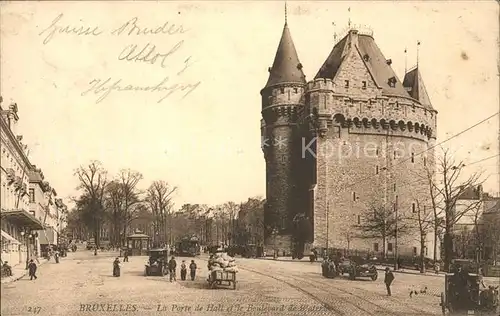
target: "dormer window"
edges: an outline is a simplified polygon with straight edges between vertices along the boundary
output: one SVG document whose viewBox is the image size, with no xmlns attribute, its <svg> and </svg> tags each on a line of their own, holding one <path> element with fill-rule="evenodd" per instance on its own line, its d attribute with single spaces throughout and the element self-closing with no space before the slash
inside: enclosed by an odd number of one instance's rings
<svg viewBox="0 0 500 316">
<path fill-rule="evenodd" d="M 349 88 L 349 80 L 345 80 L 345 88 Z"/>
<path fill-rule="evenodd" d="M 365 54 L 363 57 L 364 61 L 367 62 L 368 62 L 370 58 L 368 54 Z"/>
<path fill-rule="evenodd" d="M 387 59 L 386 61 L 387 65 L 391 65 L 392 63 L 392 59 Z"/>
<path fill-rule="evenodd" d="M 367 82 L 366 81 L 362 81 L 362 89 L 365 90 L 367 86 Z"/>
<path fill-rule="evenodd" d="M 396 79 L 395 77 L 391 77 L 390 79 L 389 77 L 388 84 L 391 88 L 394 88 L 396 84 Z"/>
</svg>

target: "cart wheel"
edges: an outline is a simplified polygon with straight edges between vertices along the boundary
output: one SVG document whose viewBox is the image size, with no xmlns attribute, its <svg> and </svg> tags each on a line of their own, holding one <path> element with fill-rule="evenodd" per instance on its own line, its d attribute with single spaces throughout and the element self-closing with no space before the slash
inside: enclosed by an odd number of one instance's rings
<svg viewBox="0 0 500 316">
<path fill-rule="evenodd" d="M 375 274 L 371 276 L 371 280 L 374 281 L 376 281 L 378 277 L 378 274 Z"/>
<path fill-rule="evenodd" d="M 233 283 L 233 290 L 236 290 L 236 281 L 231 282 Z"/>
<path fill-rule="evenodd" d="M 441 303 L 440 303 L 442 310 L 442 315 L 445 315 L 446 313 L 446 307 L 445 300 L 445 296 L 443 292 L 441 292 Z"/>
</svg>

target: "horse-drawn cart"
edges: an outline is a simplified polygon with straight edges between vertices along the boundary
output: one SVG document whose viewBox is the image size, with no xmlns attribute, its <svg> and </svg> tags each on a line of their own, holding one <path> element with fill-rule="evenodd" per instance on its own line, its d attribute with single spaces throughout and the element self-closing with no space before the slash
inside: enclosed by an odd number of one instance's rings
<svg viewBox="0 0 500 316">
<path fill-rule="evenodd" d="M 445 291 L 441 293 L 441 306 L 443 315 L 470 315 L 495 316 L 499 316 L 498 291 L 498 287 L 491 287 L 485 288 L 479 275 L 475 274 L 445 274 Z"/>
<path fill-rule="evenodd" d="M 232 289 L 235 290 L 236 288 L 236 273 L 231 271 L 221 271 L 215 270 L 217 271 L 212 271 L 209 275 L 208 281 L 210 288 L 214 289 L 222 285 L 231 287 L 232 285 Z"/>
</svg>

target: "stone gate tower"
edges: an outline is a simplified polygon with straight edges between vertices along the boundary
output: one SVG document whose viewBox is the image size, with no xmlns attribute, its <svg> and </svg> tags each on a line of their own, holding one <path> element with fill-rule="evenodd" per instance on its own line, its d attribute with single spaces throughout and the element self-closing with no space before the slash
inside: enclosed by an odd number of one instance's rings
<svg viewBox="0 0 500 316">
<path fill-rule="evenodd" d="M 400 252 L 410 255 L 419 252 L 418 233 L 413 217 L 417 216 L 417 208 L 430 211 L 428 183 L 418 180 L 419 175 L 434 171 L 434 152 L 437 112 L 432 106 L 421 76 L 418 65 L 406 73 L 401 82 L 391 67 L 392 59 L 386 59 L 375 42 L 372 31 L 350 26 L 334 47 L 313 80 L 306 82 L 286 21 L 283 32 L 267 84 L 262 91 L 262 109 L 261 134 L 266 166 L 267 203 L 265 207 L 266 244 L 289 253 L 301 230 L 307 231 L 306 242 L 313 248 L 353 249 L 379 252 L 385 249 L 389 254 L 396 247 L 395 240 L 388 238 L 384 243 L 376 238 L 362 238 L 358 228 L 369 220 L 374 208 L 396 209 L 409 226 L 413 226 L 405 235 L 400 236 L 397 245 Z M 296 226 L 297 216 L 305 221 L 307 225 Z M 434 241 L 430 235 L 428 241 Z"/>
<path fill-rule="evenodd" d="M 265 87 L 261 90 L 262 102 L 262 116 L 261 125 L 262 147 L 266 163 L 266 179 L 265 230 L 265 245 L 274 244 L 278 249 L 288 251 L 290 248 L 292 228 L 290 222 L 296 212 L 298 171 L 298 166 L 300 162 L 297 158 L 300 151 L 300 132 L 297 125 L 298 114 L 304 108 L 304 92 L 306 81 L 286 20 L 283 31 L 272 67 L 269 68 L 269 77 Z"/>
</svg>

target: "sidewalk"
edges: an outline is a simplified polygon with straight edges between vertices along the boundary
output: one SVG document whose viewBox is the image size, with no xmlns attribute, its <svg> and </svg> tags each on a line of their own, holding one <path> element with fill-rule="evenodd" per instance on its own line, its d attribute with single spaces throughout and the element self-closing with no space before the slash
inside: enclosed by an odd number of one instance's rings
<svg viewBox="0 0 500 316">
<path fill-rule="evenodd" d="M 25 265 L 24 262 L 12 267 L 12 276 L 8 277 L 5 277 L 1 279 L 1 284 L 7 283 L 14 282 L 22 278 L 26 275 L 28 274 L 28 270 L 25 269 Z M 38 268 L 44 264 L 49 261 L 46 259 L 39 259 L 39 264 L 37 264 Z"/>
</svg>

